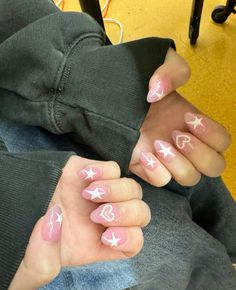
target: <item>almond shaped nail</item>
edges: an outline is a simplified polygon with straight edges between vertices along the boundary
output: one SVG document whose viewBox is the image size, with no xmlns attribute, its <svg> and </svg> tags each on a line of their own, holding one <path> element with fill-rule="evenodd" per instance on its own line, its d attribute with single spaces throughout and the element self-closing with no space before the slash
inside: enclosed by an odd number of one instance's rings
<svg viewBox="0 0 236 290">
<path fill-rule="evenodd" d="M 87 166 L 89 167 L 86 167 L 79 172 L 79 175 L 82 179 L 90 181 L 92 180 L 96 180 L 100 178 L 102 176 L 102 172 L 100 168 L 91 166 Z"/>
<path fill-rule="evenodd" d="M 175 130 L 175 131 L 172 132 L 172 136 L 177 148 L 184 151 L 188 153 L 192 151 L 193 149 L 192 138 L 190 136 L 183 132 Z"/>
<path fill-rule="evenodd" d="M 172 145 L 170 143 L 160 140 L 156 140 L 154 143 L 154 145 L 156 152 L 160 158 L 161 157 L 164 161 L 168 162 L 172 161 L 176 156 L 175 152 L 174 154 L 174 149 Z"/>
<path fill-rule="evenodd" d="M 121 212 L 118 206 L 117 206 L 113 204 L 106 204 L 99 206 L 96 210 L 91 213 L 90 217 L 93 222 L 98 223 L 104 224 L 105 223 L 111 223 L 119 220 L 121 216 Z"/>
<path fill-rule="evenodd" d="M 140 159 L 141 163 L 147 168 L 150 170 L 154 170 L 156 169 L 158 164 L 157 163 L 157 159 L 154 154 L 153 154 L 149 152 L 141 152 Z"/>
<path fill-rule="evenodd" d="M 204 117 L 199 115 L 188 112 L 186 114 L 185 112 L 184 118 L 187 125 L 191 127 L 194 131 L 200 134 L 204 133 L 206 130 L 206 125 L 204 121 Z"/>
<path fill-rule="evenodd" d="M 124 244 L 127 242 L 128 238 L 126 230 L 124 228 L 114 227 L 116 228 L 111 227 L 113 228 L 108 228 L 103 234 L 101 238 L 102 242 L 106 245 L 110 246 L 111 247 L 116 247 Z"/>
<path fill-rule="evenodd" d="M 154 102 L 161 100 L 164 96 L 164 90 L 163 85 L 161 81 L 161 79 L 158 79 L 157 81 L 149 91 L 147 97 L 147 101 L 151 103 Z"/>
<path fill-rule="evenodd" d="M 57 205 L 55 205 L 48 210 L 44 218 L 44 221 L 42 227 L 42 236 L 44 240 L 49 241 L 57 241 L 60 239 L 62 222 L 63 220 L 62 212 L 59 206 Z"/>
<path fill-rule="evenodd" d="M 90 186 L 84 189 L 81 194 L 84 198 L 91 200 L 96 200 L 94 199 L 100 200 L 104 200 L 110 190 L 109 190 L 108 186 L 104 185 L 90 185 Z"/>
</svg>

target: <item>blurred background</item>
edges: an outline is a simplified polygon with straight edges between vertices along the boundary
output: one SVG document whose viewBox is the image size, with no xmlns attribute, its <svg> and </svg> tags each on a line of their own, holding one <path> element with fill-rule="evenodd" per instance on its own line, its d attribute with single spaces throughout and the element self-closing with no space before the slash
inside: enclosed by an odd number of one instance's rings
<svg viewBox="0 0 236 290">
<path fill-rule="evenodd" d="M 109 9 L 105 11 L 106 17 L 118 19 L 122 24 L 124 28 L 123 42 L 151 36 L 168 37 L 173 38 L 176 44 L 178 53 L 184 57 L 190 65 L 192 73 L 190 81 L 182 88 L 177 90 L 186 98 L 211 117 L 224 125 L 230 132 L 232 136 L 232 145 L 225 155 L 227 162 L 227 168 L 222 177 L 236 200 L 236 15 L 231 15 L 224 24 L 216 24 L 211 19 L 211 14 L 217 4 L 226 4 L 211 0 L 205 0 L 201 21 L 200 34 L 196 46 L 190 46 L 188 36 L 188 28 L 192 2 L 188 0 L 175 1 L 171 0 L 112 0 L 109 5 Z M 112 23 L 105 23 L 106 30 L 109 37 L 114 44 L 118 43 L 120 35 L 120 27 Z M 60 3 L 60 7 L 66 11 L 80 11 L 79 0 L 65 0 Z M 105 4 L 106 0 L 100 0 L 101 7 Z"/>
</svg>

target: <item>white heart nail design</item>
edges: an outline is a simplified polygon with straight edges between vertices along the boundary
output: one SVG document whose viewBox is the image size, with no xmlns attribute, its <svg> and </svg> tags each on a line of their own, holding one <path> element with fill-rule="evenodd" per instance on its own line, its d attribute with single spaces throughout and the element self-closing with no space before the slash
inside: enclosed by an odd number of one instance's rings
<svg viewBox="0 0 236 290">
<path fill-rule="evenodd" d="M 176 144 L 179 149 L 183 149 L 185 146 L 187 144 L 191 142 L 191 138 L 189 136 L 185 135 L 177 135 L 176 138 Z"/>
<path fill-rule="evenodd" d="M 115 220 L 115 214 L 113 213 L 113 209 L 112 205 L 108 204 L 104 206 L 100 214 L 100 216 L 106 220 L 106 221 L 111 222 Z"/>
</svg>

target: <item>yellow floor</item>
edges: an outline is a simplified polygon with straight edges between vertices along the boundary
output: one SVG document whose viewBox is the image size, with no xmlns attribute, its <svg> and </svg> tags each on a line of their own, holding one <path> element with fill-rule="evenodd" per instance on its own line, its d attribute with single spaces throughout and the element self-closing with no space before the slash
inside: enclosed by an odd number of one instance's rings
<svg viewBox="0 0 236 290">
<path fill-rule="evenodd" d="M 198 107 L 212 117 L 224 125 L 232 133 L 232 145 L 225 155 L 227 162 L 227 168 L 223 176 L 226 183 L 236 199 L 236 196 L 236 118 L 236 15 L 231 15 L 225 25 L 218 25 L 213 23 L 210 16 L 213 9 L 220 2 L 211 0 L 206 0 L 204 4 L 200 34 L 197 45 L 194 47 L 189 46 L 188 33 L 188 25 L 191 8 L 191 1 L 187 0 L 176 1 L 170 0 L 112 0 L 108 14 L 108 17 L 113 17 L 119 19 L 124 25 L 124 41 L 127 41 L 143 37 L 151 36 L 172 37 L 176 43 L 178 52 L 187 60 L 191 67 L 192 73 L 191 79 L 188 84 L 179 90 L 182 94 Z M 117 42 L 119 32 L 116 26 L 107 23 L 107 31 L 113 43 Z M 66 0 L 65 10 L 80 10 L 79 5 L 77 0 Z M 106 0 L 99 0 L 103 6 Z M 226 1 L 227 0 L 223 0 L 223 5 Z"/>
</svg>

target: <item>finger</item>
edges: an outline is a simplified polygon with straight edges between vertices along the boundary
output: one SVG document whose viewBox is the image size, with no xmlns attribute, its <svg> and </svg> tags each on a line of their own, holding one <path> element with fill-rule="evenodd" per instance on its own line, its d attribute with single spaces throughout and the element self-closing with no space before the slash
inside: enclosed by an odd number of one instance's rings
<svg viewBox="0 0 236 290">
<path fill-rule="evenodd" d="M 225 161 L 222 155 L 218 153 L 213 149 L 189 133 L 178 131 L 173 131 L 172 136 L 176 146 L 183 155 L 186 156 L 198 170 L 205 175 L 212 177 L 216 177 L 220 175 L 223 171 L 225 167 Z"/>
<path fill-rule="evenodd" d="M 107 227 L 112 226 L 141 226 L 141 227 L 145 226 L 149 223 L 151 218 L 151 214 L 150 210 L 148 206 L 145 202 L 135 199 L 137 200 L 126 201 L 118 203 L 109 203 L 101 205 L 95 210 L 91 213 L 90 218 L 93 222 L 101 224 Z"/>
<path fill-rule="evenodd" d="M 114 202 L 125 201 L 135 199 L 142 199 L 142 189 L 140 185 L 134 180 L 130 178 L 120 178 L 122 179 L 104 180 L 100 181 L 96 181 L 92 183 L 86 188 L 81 193 L 84 198 L 90 200 L 94 202 L 102 203 L 107 202 Z"/>
<path fill-rule="evenodd" d="M 169 171 L 167 169 L 155 156 L 155 155 L 149 152 L 142 152 L 140 158 L 140 163 L 147 177 L 147 181 L 153 185 L 159 187 L 166 185 L 171 179 L 171 175 Z"/>
<path fill-rule="evenodd" d="M 170 172 L 175 180 L 180 184 L 186 186 L 190 186 L 194 185 L 200 181 L 201 175 L 192 164 L 190 161 L 189 161 L 169 143 L 161 140 L 155 140 L 154 145 L 155 151 L 158 158 Z"/>
<path fill-rule="evenodd" d="M 196 136 L 203 142 L 208 145 L 215 150 L 219 152 L 224 152 L 229 146 L 231 142 L 231 138 L 229 134 L 225 128 L 221 125 L 215 121 L 205 116 L 199 114 L 195 114 L 187 112 L 184 117 L 186 123 L 190 132 Z"/>
<path fill-rule="evenodd" d="M 186 83 L 190 77 L 190 69 L 186 61 L 180 56 L 171 48 L 169 48 L 165 60 L 164 64 L 159 67 L 154 73 L 150 80 L 149 85 L 149 92 L 147 96 L 147 101 L 151 103 L 161 100 L 161 99 L 177 89 L 179 87 Z"/>
<path fill-rule="evenodd" d="M 132 257 L 136 255 L 142 249 L 144 240 L 143 239 L 143 235 L 142 230 L 138 227 L 109 227 L 103 234 L 101 238 L 102 243 L 107 246 L 111 247 L 116 251 L 121 251 L 128 257 Z"/>
<path fill-rule="evenodd" d="M 43 286 L 48 283 L 58 275 L 60 271 L 61 266 L 60 257 L 60 242 L 61 228 L 62 216 L 60 208 L 57 206 L 53 206 L 47 213 L 44 217 L 39 220 L 35 226 L 30 238 L 26 251 L 24 258 L 21 263 L 11 283 L 9 290 L 33 290 Z"/>
</svg>

